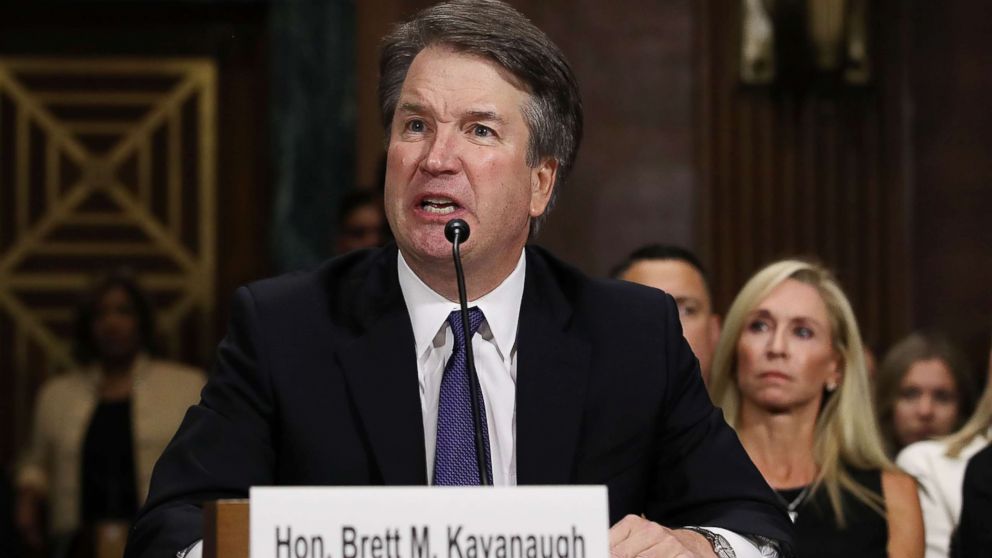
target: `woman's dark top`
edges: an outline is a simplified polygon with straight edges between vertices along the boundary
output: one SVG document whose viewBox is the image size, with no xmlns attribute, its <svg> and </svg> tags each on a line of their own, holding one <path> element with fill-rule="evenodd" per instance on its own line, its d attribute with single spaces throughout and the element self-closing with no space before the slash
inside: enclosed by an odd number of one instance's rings
<svg viewBox="0 0 992 558">
<path fill-rule="evenodd" d="M 21 552 L 19 542 L 19 534 L 15 526 L 13 514 L 15 507 L 15 498 L 13 490 L 7 477 L 0 470 L 0 556 L 21 556 Z"/>
<path fill-rule="evenodd" d="M 842 489 L 841 496 L 846 524 L 843 530 L 838 525 L 826 489 L 822 487 L 798 505 L 795 523 L 796 529 L 796 554 L 797 558 L 874 557 L 887 558 L 888 529 L 886 518 L 869 507 L 850 493 Z M 850 469 L 849 473 L 855 481 L 876 493 L 881 494 L 881 473 L 877 470 L 869 471 Z M 793 502 L 804 489 L 800 488 L 777 491 L 786 504 Z"/>
<path fill-rule="evenodd" d="M 82 477 L 81 520 L 84 525 L 101 520 L 134 520 L 138 506 L 135 473 L 131 415 L 131 400 L 101 401 L 94 412 L 85 437 L 82 459 Z"/>
</svg>

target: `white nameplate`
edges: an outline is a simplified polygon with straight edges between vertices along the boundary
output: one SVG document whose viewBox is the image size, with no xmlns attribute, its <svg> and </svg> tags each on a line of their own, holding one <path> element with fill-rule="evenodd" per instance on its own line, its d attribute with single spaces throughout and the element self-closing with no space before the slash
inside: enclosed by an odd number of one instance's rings
<svg viewBox="0 0 992 558">
<path fill-rule="evenodd" d="M 607 495 L 605 486 L 573 486 L 569 487 L 346 487 L 255 487 L 250 491 L 250 558 L 602 558 L 609 557 Z"/>
</svg>

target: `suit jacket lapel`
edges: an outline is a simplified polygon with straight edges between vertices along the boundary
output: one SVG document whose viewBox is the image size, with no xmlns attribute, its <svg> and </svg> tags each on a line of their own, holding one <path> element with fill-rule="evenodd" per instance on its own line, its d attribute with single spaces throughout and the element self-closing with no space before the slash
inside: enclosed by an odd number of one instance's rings
<svg viewBox="0 0 992 558">
<path fill-rule="evenodd" d="M 573 468 L 581 427 L 582 413 L 589 371 L 590 346 L 577 332 L 570 329 L 572 307 L 555 281 L 543 258 L 534 250 L 528 248 L 527 275 L 518 328 L 517 343 L 518 349 L 516 399 L 517 480 L 519 484 L 563 484 L 573 480 Z"/>
<path fill-rule="evenodd" d="M 396 271 L 396 249 L 385 249 L 366 276 L 361 277 L 363 287 L 360 295 L 354 302 L 354 317 L 359 325 L 353 343 L 338 351 L 339 360 L 344 370 L 354 404 L 365 428 L 371 450 L 386 485 L 427 484 L 424 438 L 413 332 L 399 286 Z"/>
</svg>

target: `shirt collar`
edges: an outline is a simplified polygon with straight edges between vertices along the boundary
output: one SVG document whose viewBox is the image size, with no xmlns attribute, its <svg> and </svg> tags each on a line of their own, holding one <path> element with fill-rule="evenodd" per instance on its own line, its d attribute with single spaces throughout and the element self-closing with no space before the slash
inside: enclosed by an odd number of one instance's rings
<svg viewBox="0 0 992 558">
<path fill-rule="evenodd" d="M 398 251 L 398 278 L 413 329 L 418 358 L 426 352 L 451 311 L 459 309 L 458 302 L 449 301 L 425 284 L 406 263 L 402 253 Z M 483 328 L 487 326 L 500 353 L 505 360 L 515 345 L 521 303 L 525 284 L 526 258 L 522 249 L 516 268 L 496 288 L 479 299 L 468 303 L 469 307 L 478 306 L 486 318 Z"/>
</svg>

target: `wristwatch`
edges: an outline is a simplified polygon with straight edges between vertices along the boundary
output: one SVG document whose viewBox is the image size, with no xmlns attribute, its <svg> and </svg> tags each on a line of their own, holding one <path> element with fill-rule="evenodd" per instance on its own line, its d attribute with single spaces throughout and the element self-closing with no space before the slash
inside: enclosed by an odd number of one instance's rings
<svg viewBox="0 0 992 558">
<path fill-rule="evenodd" d="M 695 532 L 704 537 L 709 543 L 712 549 L 718 558 L 736 558 L 736 554 L 726 538 L 719 534 L 700 527 L 689 526 L 681 528 L 683 529 Z"/>
</svg>

